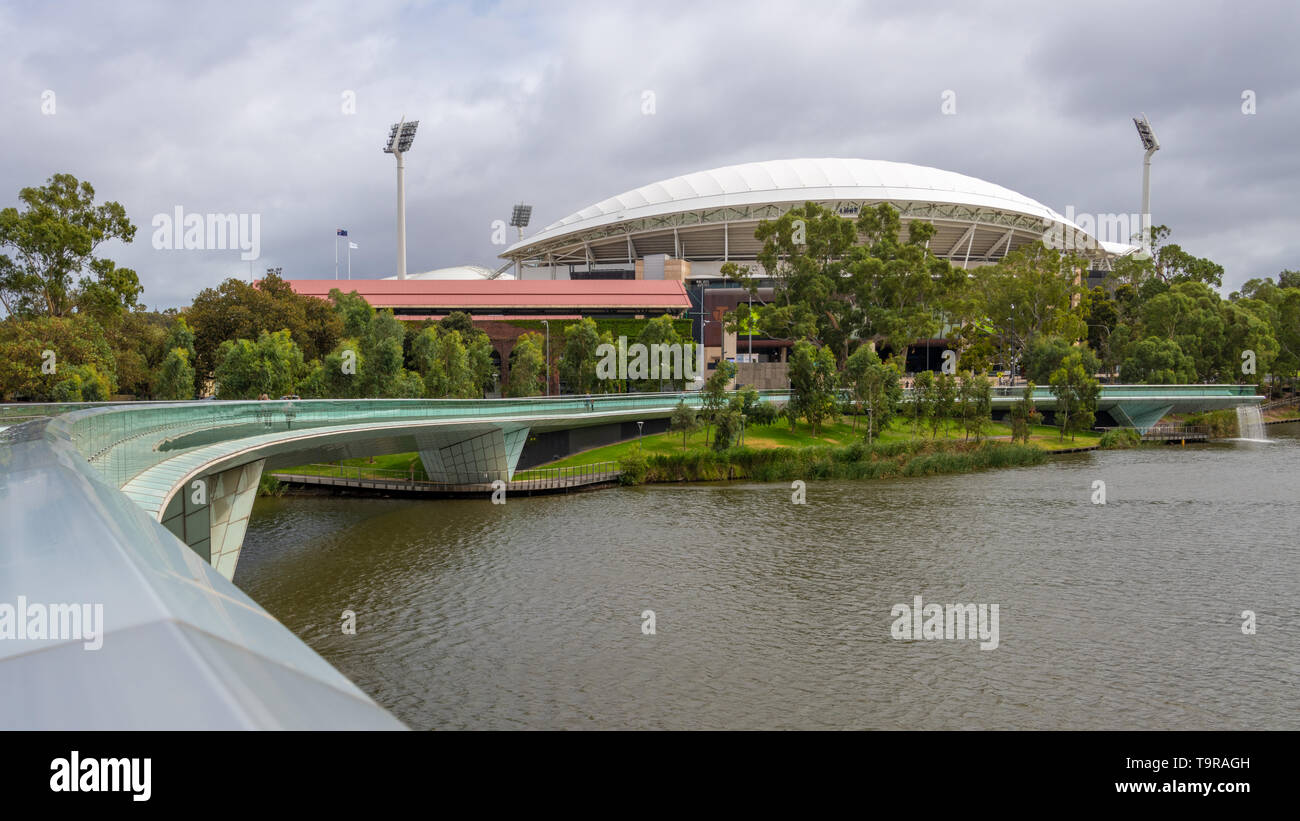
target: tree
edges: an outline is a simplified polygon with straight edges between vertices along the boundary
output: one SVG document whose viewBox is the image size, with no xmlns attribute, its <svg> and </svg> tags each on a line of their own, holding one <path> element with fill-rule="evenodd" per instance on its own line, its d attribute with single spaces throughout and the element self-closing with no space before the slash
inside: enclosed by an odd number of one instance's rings
<svg viewBox="0 0 1300 821">
<path fill-rule="evenodd" d="M 195 397 L 195 372 L 190 363 L 190 353 L 186 348 L 178 346 L 173 348 L 163 362 L 159 373 L 156 394 L 159 399 L 170 400 L 187 400 Z"/>
<path fill-rule="evenodd" d="M 157 397 L 156 384 L 162 364 L 172 348 L 179 346 L 190 350 L 190 345 L 182 334 L 175 333 L 176 317 L 168 314 L 139 310 L 119 315 L 108 327 L 102 326 L 105 341 L 111 349 L 115 364 L 117 392 L 140 398 Z M 92 316 L 79 311 L 78 316 Z"/>
<path fill-rule="evenodd" d="M 735 365 L 729 361 L 723 360 L 718 362 L 714 372 L 709 376 L 700 392 L 703 408 L 701 414 L 706 425 L 716 425 L 727 405 L 727 386 L 735 374 Z M 709 437 L 709 432 L 706 428 L 706 444 Z"/>
<path fill-rule="evenodd" d="M 564 345 L 559 366 L 560 375 L 567 385 L 570 391 L 581 394 L 589 394 L 594 392 L 597 384 L 597 349 L 601 343 L 600 335 L 595 321 L 588 316 L 579 322 L 568 325 L 564 330 Z"/>
<path fill-rule="evenodd" d="M 647 363 L 652 369 L 634 385 L 637 390 L 650 391 L 681 390 L 685 380 L 685 358 L 688 354 L 689 345 L 683 345 L 671 316 L 665 315 L 647 321 L 636 341 L 645 346 L 649 356 Z M 592 352 L 592 380 L 594 384 L 595 360 L 593 347 Z M 583 331 L 583 345 L 589 341 L 588 333 Z M 632 377 L 633 360 L 629 365 L 629 377 Z M 681 373 L 672 372 L 681 367 Z M 663 356 L 664 351 L 668 353 L 667 357 Z M 591 331 L 595 330 L 593 321 Z"/>
<path fill-rule="evenodd" d="M 546 370 L 542 336 L 529 331 L 518 338 L 510 356 L 509 380 L 505 394 L 510 397 L 519 397 L 536 396 L 543 392 L 542 378 Z"/>
<path fill-rule="evenodd" d="M 1012 442 L 1019 440 L 1028 444 L 1031 426 L 1039 422 L 1043 416 L 1037 411 L 1034 400 L 1035 383 L 1031 381 L 1026 384 L 1020 399 L 1013 404 L 1009 412 L 1009 416 L 1012 423 Z"/>
<path fill-rule="evenodd" d="M 680 400 L 676 406 L 670 419 L 669 429 L 673 431 L 680 431 L 683 437 L 682 448 L 686 449 L 687 434 L 700 428 L 699 416 L 694 409 L 686 404 L 684 400 Z"/>
<path fill-rule="evenodd" d="M 137 231 L 118 202 L 94 205 L 95 191 L 89 182 L 80 182 L 71 174 L 54 174 L 44 186 L 22 188 L 18 197 L 25 207 L 22 211 L 11 207 L 0 210 L 0 248 L 13 248 L 18 259 L 0 253 L 0 303 L 9 316 L 67 316 L 79 301 L 92 314 L 116 313 L 135 306 L 141 291 L 137 275 L 129 269 L 118 268 L 111 260 L 94 256 L 97 248 L 107 240 L 117 239 L 129 244 Z"/>
<path fill-rule="evenodd" d="M 962 375 L 958 387 L 958 412 L 966 440 L 973 436 L 978 442 L 990 420 L 992 401 L 992 389 L 988 378 L 966 370 Z"/>
<path fill-rule="evenodd" d="M 724 451 L 734 444 L 743 427 L 744 418 L 742 413 L 734 407 L 728 406 L 722 409 L 716 417 L 716 427 L 712 445 L 714 450 L 718 452 Z"/>
<path fill-rule="evenodd" d="M 50 400 L 58 402 L 96 402 L 109 400 L 112 395 L 112 386 L 108 378 L 93 365 L 71 365 L 61 371 L 59 381 L 55 383 Z"/>
<path fill-rule="evenodd" d="M 835 414 L 837 406 L 836 399 L 838 376 L 834 354 L 829 348 L 817 346 L 805 340 L 798 340 L 794 346 L 788 362 L 788 369 L 792 395 L 786 410 L 793 431 L 797 420 L 801 416 L 811 425 L 813 437 L 817 437 L 821 423 Z"/>
<path fill-rule="evenodd" d="M 979 268 L 971 272 L 971 305 L 967 309 L 971 318 L 960 334 L 963 339 L 986 334 L 998 360 L 1008 366 L 1018 362 L 1032 340 L 1045 336 L 1059 336 L 1070 342 L 1086 336 L 1086 323 L 1082 317 L 1086 307 L 1085 292 L 1080 283 L 1088 265 L 1086 261 L 1037 244 L 1013 251 L 996 264 Z"/>
<path fill-rule="evenodd" d="M 376 311 L 360 341 L 360 355 L 365 367 L 358 369 L 359 385 L 362 395 L 375 398 L 395 397 L 398 393 L 398 379 L 403 380 L 403 387 L 408 387 L 405 382 L 403 344 L 406 331 L 390 310 Z"/>
<path fill-rule="evenodd" d="M 932 395 L 935 389 L 934 373 L 928 370 L 917 373 L 913 380 L 913 384 L 911 401 L 907 408 L 907 415 L 911 422 L 912 432 L 914 437 L 918 434 L 920 426 L 928 419 L 933 402 Z"/>
<path fill-rule="evenodd" d="M 930 413 L 931 439 L 937 438 L 937 433 L 940 426 L 944 427 L 946 432 L 947 424 L 954 415 L 957 397 L 957 387 L 955 378 L 949 373 L 940 373 L 935 379 L 935 385 L 931 395 L 932 406 Z"/>
<path fill-rule="evenodd" d="M 1176 342 L 1182 352 L 1191 358 L 1195 369 L 1194 381 L 1213 379 L 1228 371 L 1235 371 L 1240 360 L 1230 351 L 1227 324 L 1220 306 L 1221 298 L 1215 291 L 1201 282 L 1182 281 L 1145 301 L 1142 309 L 1142 323 L 1147 336 L 1157 336 Z"/>
<path fill-rule="evenodd" d="M 893 359 L 889 362 L 880 362 L 878 358 L 875 362 L 870 364 L 865 371 L 862 378 L 865 387 L 864 394 L 868 410 L 867 440 L 870 445 L 875 437 L 888 426 L 896 414 L 902 399 L 902 391 L 900 385 L 899 367 Z"/>
<path fill-rule="evenodd" d="M 721 272 L 740 283 L 753 296 L 759 331 L 770 337 L 808 341 L 829 349 L 837 365 L 845 362 L 857 340 L 881 338 L 898 348 L 938 330 L 943 309 L 963 287 L 964 274 L 930 252 L 928 242 L 934 231 L 932 224 L 916 220 L 910 221 L 906 240 L 901 239 L 901 216 L 897 209 L 886 203 L 862 210 L 855 222 L 815 203 L 807 203 L 774 220 L 760 222 L 754 236 L 763 244 L 757 260 L 769 277 L 760 284 L 775 286 L 770 300 L 759 299 L 759 283 L 749 268 L 727 262 Z M 747 301 L 727 316 L 727 329 L 734 331 L 750 322 L 751 313 Z"/>
<path fill-rule="evenodd" d="M 335 312 L 340 318 L 342 335 L 352 338 L 359 338 L 365 333 L 374 314 L 374 310 L 367 301 L 355 290 L 345 294 L 338 287 L 328 291 Z"/>
<path fill-rule="evenodd" d="M 1089 429 L 1094 424 L 1096 401 L 1100 392 L 1100 384 L 1086 369 L 1081 355 L 1077 350 L 1068 355 L 1051 378 L 1051 390 L 1056 399 L 1056 415 L 1060 423 L 1062 441 L 1068 431 L 1073 441 L 1075 431 Z"/>
<path fill-rule="evenodd" d="M 62 396 L 82 396 L 82 383 L 95 382 L 94 390 L 107 399 L 117 391 L 115 356 L 97 322 L 89 316 L 75 314 L 68 317 L 39 317 L 29 320 L 19 320 L 12 317 L 0 322 L 0 395 L 4 400 L 53 401 Z M 58 387 L 65 380 L 74 384 Z M 82 401 L 74 398 L 62 401 Z"/>
<path fill-rule="evenodd" d="M 1022 372 L 1026 378 L 1040 383 L 1049 381 L 1051 374 L 1057 370 L 1068 354 L 1076 351 L 1080 354 L 1085 370 L 1091 375 L 1101 370 L 1101 364 L 1096 355 L 1088 348 L 1074 345 L 1059 336 L 1042 336 L 1031 341 L 1024 352 Z"/>
<path fill-rule="evenodd" d="M 293 393 L 299 376 L 304 370 L 303 355 L 286 329 L 272 333 L 262 332 L 255 343 L 247 338 L 224 342 L 218 352 L 218 362 L 215 372 L 218 397 L 222 399 L 253 399 L 262 394 L 274 397 Z"/>
<path fill-rule="evenodd" d="M 1139 384 L 1188 384 L 1195 380 L 1195 362 L 1183 353 L 1176 341 L 1155 337 L 1150 337 L 1132 345 L 1129 356 L 1123 361 L 1120 370 L 1121 379 L 1128 383 Z"/>
<path fill-rule="evenodd" d="M 473 326 L 473 319 L 469 313 L 461 311 L 453 311 L 440 320 L 438 324 L 441 331 L 459 331 L 463 340 L 467 340 L 476 333 L 483 333 Z"/>
<path fill-rule="evenodd" d="M 845 384 L 849 389 L 856 410 L 853 421 L 853 431 L 857 430 L 858 417 L 862 415 L 863 409 L 868 403 L 868 374 L 872 367 L 880 363 L 880 359 L 871 344 L 862 344 L 846 359 L 843 377 Z"/>
<path fill-rule="evenodd" d="M 467 352 L 469 367 L 476 386 L 473 396 L 481 398 L 487 390 L 494 390 L 498 374 L 493 359 L 493 345 L 487 334 L 477 330 L 468 344 Z"/>
<path fill-rule="evenodd" d="M 353 398 L 361 395 L 359 373 L 365 371 L 365 366 L 360 350 L 360 342 L 356 339 L 342 339 L 338 346 L 322 360 L 313 360 L 306 376 L 297 389 L 297 393 L 307 398 Z"/>
<path fill-rule="evenodd" d="M 223 341 L 237 339 L 256 339 L 262 331 L 288 330 L 306 360 L 320 359 L 335 348 L 343 335 L 343 321 L 331 302 L 295 293 L 285 280 L 272 273 L 254 285 L 233 278 L 225 280 L 217 288 L 201 290 L 184 316 L 194 332 L 196 354 L 193 363 L 199 375 L 211 373 L 216 363 L 216 354 Z"/>
</svg>

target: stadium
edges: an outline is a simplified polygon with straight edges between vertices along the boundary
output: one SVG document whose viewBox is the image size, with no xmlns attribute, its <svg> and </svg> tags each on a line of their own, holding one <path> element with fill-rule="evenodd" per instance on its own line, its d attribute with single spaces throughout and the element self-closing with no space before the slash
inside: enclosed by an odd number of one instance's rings
<svg viewBox="0 0 1300 821">
<path fill-rule="evenodd" d="M 643 319 L 664 314 L 691 319 L 691 338 L 702 342 L 709 369 L 724 358 L 737 364 L 740 381 L 762 388 L 784 388 L 787 383 L 784 363 L 791 341 L 726 333 L 721 317 L 749 295 L 720 272 L 725 262 L 754 263 L 761 249 L 754 230 L 763 222 L 811 201 L 852 219 L 864 208 L 887 202 L 899 211 L 904 232 L 914 219 L 935 225 L 929 249 L 963 270 L 994 263 L 1016 249 L 1043 241 L 1074 249 L 1088 259 L 1088 279 L 1095 285 L 1118 257 L 1139 251 L 1138 246 L 1104 241 L 1038 200 L 985 180 L 937 168 L 880 160 L 819 158 L 753 162 L 700 171 L 641 186 L 580 209 L 507 247 L 500 268 L 464 265 L 379 280 L 354 281 L 349 285 L 370 301 L 408 320 L 438 319 L 452 311 L 467 311 L 490 336 L 503 363 L 527 323 L 572 320 L 588 316 L 598 319 Z M 934 369 L 946 339 L 917 340 L 906 352 L 908 370 Z M 298 280 L 290 283 L 296 290 L 325 299 L 337 280 Z M 767 275 L 755 264 L 750 271 L 760 280 Z M 773 291 L 759 286 L 758 297 L 767 298 Z"/>
<path fill-rule="evenodd" d="M 863 208 L 887 201 L 899 210 L 904 226 L 916 219 L 932 222 L 937 230 L 929 246 L 935 254 L 965 268 L 992 263 L 1021 246 L 1041 241 L 1049 233 L 1087 252 L 1094 270 L 1105 270 L 1114 258 L 1137 250 L 1136 246 L 1095 240 L 1076 224 L 1033 198 L 978 178 L 925 166 L 877 160 L 824 158 L 781 160 L 735 165 L 687 174 L 635 188 L 582 209 L 507 248 L 502 254 L 525 279 L 652 279 L 719 280 L 722 263 L 754 261 L 761 247 L 753 235 L 758 224 L 811 201 L 852 218 Z"/>
</svg>

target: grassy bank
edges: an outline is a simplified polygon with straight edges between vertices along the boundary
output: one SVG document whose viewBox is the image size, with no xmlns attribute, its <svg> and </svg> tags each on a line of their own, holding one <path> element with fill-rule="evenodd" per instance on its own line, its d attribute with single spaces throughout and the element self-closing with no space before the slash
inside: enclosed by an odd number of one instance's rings
<svg viewBox="0 0 1300 821">
<path fill-rule="evenodd" d="M 1050 451 L 1097 446 L 1102 439 L 1099 433 L 1081 432 L 1073 439 L 1061 439 L 1057 427 L 1033 426 L 1029 444 L 1011 444 L 1009 425 L 990 423 L 983 441 L 966 440 L 957 427 L 941 428 L 933 439 L 927 430 L 914 435 L 908 423 L 896 420 L 869 446 L 864 442 L 861 422 L 855 431 L 850 416 L 821 426 L 815 436 L 810 426 L 802 421 L 792 430 L 787 421 L 747 429 L 742 444 L 720 453 L 712 450 L 702 429 L 685 436 L 672 432 L 647 435 L 643 438 L 587 450 L 546 464 L 542 467 L 570 467 L 612 461 L 620 463 L 629 483 L 726 480 L 789 481 L 795 479 L 862 479 L 959 473 L 988 468 L 1040 464 Z M 371 471 L 394 471 L 423 479 L 423 470 L 417 453 L 402 453 L 344 460 L 342 464 L 372 476 Z M 307 465 L 283 470 L 287 473 L 331 474 L 337 467 Z"/>
<path fill-rule="evenodd" d="M 1039 446 L 990 441 L 980 442 L 910 440 L 867 445 L 861 442 L 842 447 L 824 446 L 789 448 L 735 447 L 723 452 L 702 449 L 652 454 L 630 451 L 622 461 L 625 484 L 707 481 L 742 479 L 769 481 L 844 479 L 874 479 L 960 473 L 989 468 L 1042 464 L 1048 453 Z"/>
<path fill-rule="evenodd" d="M 767 426 L 752 427 L 747 430 L 742 446 L 756 450 L 829 446 L 834 447 L 847 447 L 863 441 L 862 426 L 855 432 L 848 417 L 838 422 L 821 426 L 817 436 L 813 436 L 810 425 L 800 422 L 792 432 L 786 421 Z M 581 465 L 604 461 L 621 461 L 638 448 L 648 457 L 707 448 L 705 431 L 696 431 L 686 436 L 684 449 L 682 434 L 671 432 L 644 436 L 639 442 L 635 440 L 587 450 L 547 464 L 547 467 Z M 1030 443 L 1048 451 L 1097 446 L 1102 438 L 1100 432 L 1080 432 L 1073 442 L 1069 437 L 1061 442 L 1058 427 L 1036 426 L 1031 430 Z M 891 444 L 930 441 L 928 431 L 915 438 L 906 422 L 896 422 L 878 437 L 877 444 Z M 1010 444 L 1010 426 L 993 422 L 986 432 L 986 440 Z M 956 427 L 947 430 L 941 429 L 935 442 L 963 443 L 963 435 Z"/>
</svg>

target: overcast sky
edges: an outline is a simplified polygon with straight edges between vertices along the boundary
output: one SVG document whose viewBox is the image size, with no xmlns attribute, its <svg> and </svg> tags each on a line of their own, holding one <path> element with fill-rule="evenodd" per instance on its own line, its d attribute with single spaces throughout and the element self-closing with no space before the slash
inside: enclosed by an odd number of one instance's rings
<svg viewBox="0 0 1300 821">
<path fill-rule="evenodd" d="M 1300 267 L 1300 232 L 1294 208 L 1300 186 L 1300 5 L 1293 3 L 1058 4 L 757 2 L 539 3 L 270 2 L 187 4 L 122 1 L 110 3 L 6 2 L 0 9 L 1 206 L 17 205 L 17 191 L 63 171 L 94 184 L 99 200 L 119 200 L 139 229 L 134 244 L 107 249 L 107 255 L 139 272 L 150 307 L 186 306 L 197 291 L 250 269 L 235 250 L 155 250 L 151 222 L 160 212 L 260 214 L 262 256 L 250 264 L 255 274 L 277 265 L 291 278 L 333 278 L 335 228 L 350 229 L 354 279 L 395 273 L 395 162 L 381 151 L 389 124 L 404 116 L 421 122 L 406 168 L 409 272 L 460 264 L 499 265 L 491 227 L 519 199 L 535 205 L 531 232 L 598 200 L 659 179 L 734 163 L 797 157 L 855 157 L 912 162 L 980 177 L 1028 195 L 1061 212 L 1128 213 L 1140 210 L 1141 147 L 1130 118 L 1146 112 L 1163 146 L 1153 161 L 1153 218 L 1174 228 L 1173 241 L 1226 266 L 1225 293 L 1249 278 Z M 943 114 L 944 91 L 954 91 L 956 114 Z M 1242 113 L 1245 91 L 1253 91 L 1255 114 Z"/>
</svg>

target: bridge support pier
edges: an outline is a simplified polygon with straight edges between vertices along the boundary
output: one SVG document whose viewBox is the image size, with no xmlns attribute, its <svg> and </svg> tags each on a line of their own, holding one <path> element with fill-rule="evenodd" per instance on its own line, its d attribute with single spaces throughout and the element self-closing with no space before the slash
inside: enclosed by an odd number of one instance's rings
<svg viewBox="0 0 1300 821">
<path fill-rule="evenodd" d="M 164 512 L 161 523 L 203 558 L 228 580 L 233 578 L 265 460 L 263 459 L 205 476 L 191 482 L 174 495 Z"/>
<path fill-rule="evenodd" d="M 1118 403 L 1107 409 L 1118 422 L 1138 429 L 1141 434 L 1145 434 L 1158 423 L 1160 419 L 1172 409 L 1172 404 L 1164 404 L 1157 401 L 1151 402 Z"/>
<path fill-rule="evenodd" d="M 457 484 L 488 483 L 498 479 L 510 482 L 529 433 L 528 426 L 489 426 L 468 430 L 422 432 L 415 435 L 422 463 L 430 480 Z"/>
</svg>

